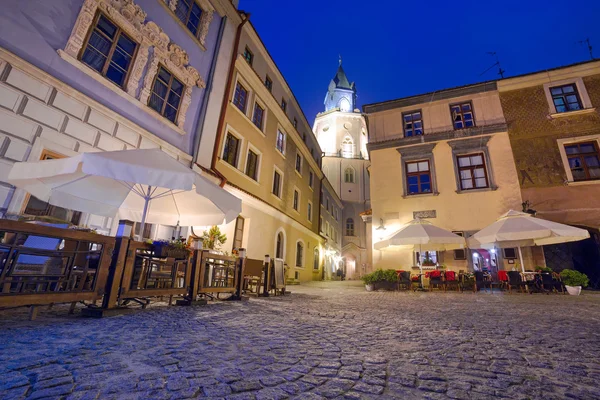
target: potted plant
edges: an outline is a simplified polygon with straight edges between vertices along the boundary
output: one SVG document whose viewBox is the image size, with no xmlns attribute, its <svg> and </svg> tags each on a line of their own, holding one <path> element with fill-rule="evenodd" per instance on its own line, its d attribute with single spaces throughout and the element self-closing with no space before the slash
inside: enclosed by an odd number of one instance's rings
<svg viewBox="0 0 600 400">
<path fill-rule="evenodd" d="M 365 289 L 368 291 L 372 291 L 374 290 L 373 283 L 373 273 L 369 273 L 371 274 L 366 274 L 361 277 L 365 285 Z"/>
<path fill-rule="evenodd" d="M 210 227 L 209 231 L 204 231 L 201 237 L 203 244 L 203 249 L 216 250 L 220 250 L 222 244 L 225 244 L 227 238 L 226 234 L 221 233 L 220 229 L 217 225 Z"/>
<path fill-rule="evenodd" d="M 573 270 L 569 269 L 564 269 L 560 274 L 561 279 L 570 295 L 578 295 L 581 293 L 582 287 L 586 287 L 589 282 L 588 276 L 578 271 Z"/>
<path fill-rule="evenodd" d="M 436 265 L 434 261 L 432 259 L 429 254 L 429 252 L 426 252 L 423 260 L 421 265 L 424 266 L 434 266 Z"/>
</svg>

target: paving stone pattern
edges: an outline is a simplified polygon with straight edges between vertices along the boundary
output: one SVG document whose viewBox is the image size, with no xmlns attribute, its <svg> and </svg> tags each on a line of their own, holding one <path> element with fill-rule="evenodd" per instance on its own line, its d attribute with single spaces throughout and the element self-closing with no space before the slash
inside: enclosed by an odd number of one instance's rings
<svg viewBox="0 0 600 400">
<path fill-rule="evenodd" d="M 368 293 L 355 283 L 326 282 L 292 287 L 294 293 L 284 297 L 251 300 L 243 303 L 212 303 L 204 307 L 156 307 L 128 315 L 98 320 L 67 316 L 64 308 L 56 307 L 51 311 L 41 310 L 39 320 L 27 322 L 25 309 L 0 312 L 0 399 L 176 399 L 199 398 L 226 399 L 369 399 L 373 398 L 480 399 L 502 398 L 519 399 L 600 399 L 600 295 L 588 294 L 581 296 L 466 293 Z"/>
</svg>

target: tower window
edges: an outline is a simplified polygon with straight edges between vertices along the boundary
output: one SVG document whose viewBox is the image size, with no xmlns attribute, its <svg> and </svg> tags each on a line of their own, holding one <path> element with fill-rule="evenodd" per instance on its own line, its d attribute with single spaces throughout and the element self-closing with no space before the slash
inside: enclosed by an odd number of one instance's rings
<svg viewBox="0 0 600 400">
<path fill-rule="evenodd" d="M 350 103 L 347 98 L 342 98 L 339 103 L 340 111 L 344 112 L 348 112 L 351 111 L 351 107 Z"/>
<path fill-rule="evenodd" d="M 348 136 L 346 136 L 343 141 L 342 144 L 342 156 L 345 158 L 353 158 L 353 143 L 352 139 Z"/>
<path fill-rule="evenodd" d="M 346 221 L 346 236 L 354 236 L 354 222 L 352 218 L 348 218 Z"/>
<path fill-rule="evenodd" d="M 352 167 L 348 167 L 345 169 L 344 178 L 345 183 L 355 183 L 355 177 L 354 170 Z"/>
</svg>

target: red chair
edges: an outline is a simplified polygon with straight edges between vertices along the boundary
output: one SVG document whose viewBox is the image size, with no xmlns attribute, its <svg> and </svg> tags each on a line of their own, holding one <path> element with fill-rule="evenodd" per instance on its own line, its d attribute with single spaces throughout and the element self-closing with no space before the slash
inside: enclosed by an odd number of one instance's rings
<svg viewBox="0 0 600 400">
<path fill-rule="evenodd" d="M 428 273 L 429 275 L 429 288 L 430 290 L 434 288 L 436 286 L 439 288 L 444 288 L 444 283 L 442 279 L 442 276 L 441 271 L 437 270 L 433 270 Z"/>
<path fill-rule="evenodd" d="M 507 288 L 508 286 L 509 279 L 508 276 L 507 271 L 503 270 L 499 270 L 498 273 L 498 279 L 502 288 Z"/>
<path fill-rule="evenodd" d="M 460 283 L 454 271 L 445 271 L 445 287 L 456 287 L 457 291 L 461 291 Z"/>
</svg>

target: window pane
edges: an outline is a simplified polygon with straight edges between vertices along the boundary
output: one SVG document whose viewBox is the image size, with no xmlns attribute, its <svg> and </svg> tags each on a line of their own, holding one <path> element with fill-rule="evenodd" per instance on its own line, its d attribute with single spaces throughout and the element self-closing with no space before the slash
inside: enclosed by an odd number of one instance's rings
<svg viewBox="0 0 600 400">
<path fill-rule="evenodd" d="M 168 87 L 163 83 L 159 80 L 156 80 L 153 89 L 153 93 L 159 96 L 163 99 L 167 97 Z"/>
<path fill-rule="evenodd" d="M 177 109 L 180 101 L 180 97 L 175 93 L 171 91 L 169 94 L 168 101 L 169 104 L 173 107 Z"/>
<path fill-rule="evenodd" d="M 600 178 L 600 167 L 592 167 L 587 169 L 590 176 L 590 179 L 596 179 Z"/>
<path fill-rule="evenodd" d="M 418 170 L 418 164 L 416 163 L 408 163 L 406 164 L 407 172 L 410 173 L 417 172 Z"/>
<path fill-rule="evenodd" d="M 570 95 L 566 96 L 566 98 L 567 102 L 572 103 L 577 103 L 578 101 L 577 96 L 573 95 Z"/>
<path fill-rule="evenodd" d="M 566 86 L 562 87 L 563 94 L 564 93 L 573 93 L 574 91 L 574 87 L 571 85 Z"/>
<path fill-rule="evenodd" d="M 469 120 L 465 121 L 465 126 L 468 127 L 472 127 L 473 125 L 473 124 L 472 120 Z"/>
<path fill-rule="evenodd" d="M 593 155 L 595 156 L 586 156 L 585 159 L 586 165 L 589 167 L 596 167 L 600 166 L 598 156 Z"/>
<path fill-rule="evenodd" d="M 89 66 L 99 72 L 101 72 L 103 68 L 106 61 L 106 57 L 91 47 L 88 46 L 84 52 L 82 57 L 82 61 Z"/>
<path fill-rule="evenodd" d="M 111 62 L 125 71 L 127 71 L 131 60 L 131 56 L 130 56 L 122 50 L 121 49 L 117 47 L 114 52 L 112 56 Z"/>
<path fill-rule="evenodd" d="M 471 106 L 470 103 L 466 103 L 468 104 L 463 104 L 462 106 L 462 110 L 465 111 L 469 111 L 471 110 Z"/>
<path fill-rule="evenodd" d="M 116 26 L 103 16 L 100 16 L 99 20 L 98 18 L 97 28 L 108 36 L 109 38 L 113 39 L 117 29 Z"/>
<path fill-rule="evenodd" d="M 481 155 L 476 155 L 478 156 L 471 156 L 470 158 L 472 166 L 473 165 L 481 165 L 483 164 L 483 160 Z"/>
<path fill-rule="evenodd" d="M 165 108 L 164 116 L 170 121 L 175 123 L 177 114 L 177 109 L 174 108 L 167 104 Z"/>
<path fill-rule="evenodd" d="M 564 105 L 564 101 L 563 97 L 557 97 L 559 98 L 554 98 L 553 100 L 555 105 L 557 106 L 562 105 Z"/>
<path fill-rule="evenodd" d="M 462 180 L 461 183 L 462 189 L 469 189 L 473 188 L 473 185 L 472 180 L 468 179 L 470 180 Z"/>
<path fill-rule="evenodd" d="M 472 177 L 471 172 L 471 170 L 464 170 L 460 171 L 460 178 L 463 179 L 470 179 Z"/>
<path fill-rule="evenodd" d="M 463 128 L 463 123 L 461 122 L 455 122 L 455 127 L 459 129 L 462 128 Z"/>
<path fill-rule="evenodd" d="M 93 32 L 89 40 L 88 47 L 90 45 L 99 52 L 106 56 L 107 56 L 110 51 L 110 48 L 112 44 L 110 41 L 96 32 Z"/>
<path fill-rule="evenodd" d="M 177 79 L 173 79 L 171 86 L 171 90 L 181 96 L 183 91 L 184 85 L 178 80 Z"/>
<path fill-rule="evenodd" d="M 468 157 L 459 157 L 458 159 L 459 165 L 460 167 L 464 167 L 469 166 L 471 165 L 470 158 Z"/>
<path fill-rule="evenodd" d="M 128 37 L 123 34 L 121 34 L 118 41 L 118 46 L 122 51 L 131 56 L 133 56 L 136 47 L 136 43 L 133 41 Z"/>
<path fill-rule="evenodd" d="M 593 153 L 595 152 L 595 148 L 593 144 L 589 143 L 585 143 L 580 145 L 579 146 L 580 152 L 583 153 Z"/>
<path fill-rule="evenodd" d="M 409 185 L 417 185 L 418 183 L 418 176 L 409 176 L 407 180 Z"/>
<path fill-rule="evenodd" d="M 167 84 L 169 83 L 171 78 L 171 74 L 163 68 L 160 68 L 159 72 L 158 73 L 158 78 L 162 80 L 163 82 Z"/>
<path fill-rule="evenodd" d="M 559 86 L 558 88 L 551 88 L 551 91 L 552 95 L 558 95 L 562 94 L 562 90 Z"/>
<path fill-rule="evenodd" d="M 579 110 L 581 108 L 579 104 L 580 103 L 569 103 L 568 108 L 570 110 Z"/>
<path fill-rule="evenodd" d="M 484 178 L 485 176 L 485 172 L 483 168 L 478 168 L 474 170 L 474 176 L 477 178 Z"/>
<path fill-rule="evenodd" d="M 566 112 L 567 110 L 565 106 L 556 106 L 556 111 L 560 113 L 561 112 Z"/>
<path fill-rule="evenodd" d="M 122 86 L 124 82 L 125 78 L 125 73 L 126 72 L 121 69 L 117 68 L 111 62 L 111 64 L 107 70 L 106 75 L 107 78 L 116 84 L 120 86 Z"/>
<path fill-rule="evenodd" d="M 421 192 L 426 193 L 432 192 L 431 191 L 431 187 L 429 183 L 425 184 L 422 184 L 421 187 Z"/>
<path fill-rule="evenodd" d="M 419 192 L 418 187 L 418 185 L 409 185 L 408 187 L 408 191 L 410 194 L 417 193 Z"/>
<path fill-rule="evenodd" d="M 152 93 L 150 98 L 149 105 L 151 108 L 160 113 L 162 110 L 163 105 L 165 101 L 154 93 Z"/>
<path fill-rule="evenodd" d="M 406 122 L 411 122 L 412 120 L 412 115 L 410 114 L 408 114 L 404 116 L 405 123 Z"/>
<path fill-rule="evenodd" d="M 569 160 L 569 164 L 571 169 L 575 169 L 582 168 L 582 165 L 580 160 L 579 157 L 575 157 L 577 158 L 570 158 Z"/>
<path fill-rule="evenodd" d="M 476 180 L 475 178 L 476 187 L 480 188 L 488 186 L 485 178 L 477 178 Z"/>
<path fill-rule="evenodd" d="M 579 150 L 577 145 L 573 145 L 569 146 L 565 146 L 565 150 L 567 154 L 575 154 L 579 153 Z"/>
<path fill-rule="evenodd" d="M 420 175 L 420 180 L 421 184 L 426 183 L 430 183 L 430 175 L 428 174 L 422 174 L 424 175 Z"/>
<path fill-rule="evenodd" d="M 427 161 L 423 161 L 418 163 L 418 170 L 421 171 L 428 171 L 429 169 L 429 165 Z"/>
</svg>

